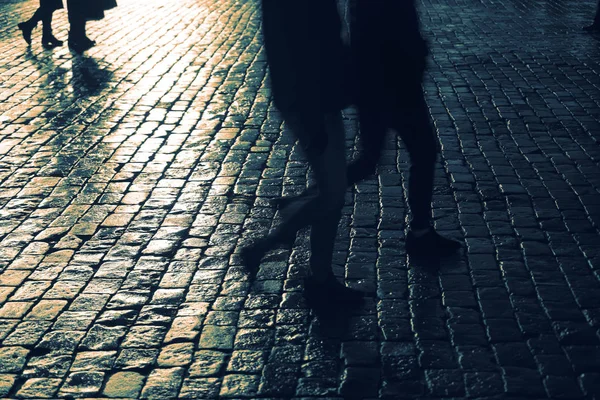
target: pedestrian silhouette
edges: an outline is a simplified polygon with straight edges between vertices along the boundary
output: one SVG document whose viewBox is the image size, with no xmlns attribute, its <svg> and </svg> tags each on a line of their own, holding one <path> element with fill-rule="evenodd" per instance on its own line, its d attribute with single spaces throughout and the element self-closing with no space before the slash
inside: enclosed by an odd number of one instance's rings
<svg viewBox="0 0 600 400">
<path fill-rule="evenodd" d="M 63 8 L 62 0 L 40 0 L 40 6 L 29 20 L 18 24 L 18 28 L 21 30 L 23 37 L 29 46 L 31 43 L 31 37 L 33 29 L 37 26 L 38 22 L 42 21 L 42 46 L 49 49 L 54 47 L 61 46 L 63 42 L 57 39 L 52 32 L 52 19 L 54 11 Z"/>
<path fill-rule="evenodd" d="M 596 10 L 596 12 L 593 23 L 590 25 L 583 28 L 584 31 L 591 32 L 600 32 L 600 0 L 599 1 Z"/>
<path fill-rule="evenodd" d="M 70 28 L 68 42 L 70 48 L 77 53 L 81 53 L 96 45 L 96 42 L 88 37 L 86 31 L 86 24 L 88 20 L 102 20 L 105 16 L 104 11 L 114 8 L 118 5 L 115 0 L 67 0 L 68 13 Z"/>
<path fill-rule="evenodd" d="M 298 141 L 313 172 L 316 186 L 312 194 L 293 202 L 287 207 L 282 223 L 267 236 L 242 249 L 241 255 L 246 266 L 253 274 L 257 273 L 261 259 L 268 250 L 294 237 L 298 230 L 310 225 L 310 264 L 311 276 L 305 279 L 304 292 L 308 305 L 320 311 L 327 306 L 358 306 L 362 301 L 362 293 L 349 288 L 337 281 L 332 271 L 332 254 L 346 189 L 345 137 L 340 110 L 347 104 L 344 85 L 345 51 L 341 36 L 341 23 L 335 0 L 308 0 L 298 1 L 262 0 L 262 6 L 264 42 L 275 105 L 282 114 L 286 125 Z"/>
<path fill-rule="evenodd" d="M 445 256 L 455 253 L 460 247 L 459 243 L 441 236 L 432 228 L 431 211 L 435 164 L 437 156 L 437 145 L 422 87 L 428 47 L 420 32 L 417 10 L 413 1 L 381 0 L 357 0 L 352 8 L 350 39 L 355 76 L 355 99 L 358 110 L 362 151 L 359 158 L 350 163 L 347 172 L 348 184 L 352 185 L 374 173 L 381 154 L 386 132 L 392 130 L 399 134 L 406 146 L 411 160 L 408 197 L 411 213 L 410 229 L 406 241 L 406 251 L 413 256 Z M 284 198 L 279 201 L 279 207 L 285 210 L 296 198 Z"/>
</svg>

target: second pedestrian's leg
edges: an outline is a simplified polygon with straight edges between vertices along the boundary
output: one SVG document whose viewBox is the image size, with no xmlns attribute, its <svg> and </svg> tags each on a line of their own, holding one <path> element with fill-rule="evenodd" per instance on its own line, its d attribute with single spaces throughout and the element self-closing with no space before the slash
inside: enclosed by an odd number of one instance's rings
<svg viewBox="0 0 600 400">
<path fill-rule="evenodd" d="M 47 12 L 43 16 L 42 21 L 43 25 L 42 44 L 45 48 L 51 48 L 59 46 L 62 46 L 63 42 L 59 40 L 53 35 L 52 30 L 52 22 L 53 12 Z"/>
<path fill-rule="evenodd" d="M 409 152 L 411 164 L 410 171 L 408 200 L 411 212 L 410 230 L 406 240 L 406 249 L 409 255 L 418 256 L 446 256 L 454 253 L 461 247 L 458 242 L 440 236 L 432 227 L 432 200 L 435 166 L 437 155 L 437 140 L 429 116 L 429 111 L 419 84 L 411 91 L 407 91 L 408 97 L 411 101 L 403 108 L 393 124 L 398 131 Z"/>
<path fill-rule="evenodd" d="M 346 171 L 347 185 L 351 186 L 361 181 L 374 173 L 380 158 L 387 128 L 381 117 L 381 113 L 365 108 L 359 115 L 360 134 L 359 137 L 361 147 L 359 156 L 348 164 Z M 282 197 L 274 201 L 275 205 L 287 213 L 293 207 L 308 199 L 313 198 L 316 192 L 316 187 L 311 186 L 301 194 L 297 196 Z"/>
<path fill-rule="evenodd" d="M 80 0 L 67 0 L 68 14 L 69 22 L 70 26 L 68 43 L 70 48 L 76 52 L 81 53 L 97 44 L 86 36 L 86 20 L 84 6 Z"/>
<path fill-rule="evenodd" d="M 347 173 L 348 179 L 348 185 L 352 185 L 364 179 L 375 172 L 378 163 L 381 156 L 382 149 L 387 129 L 384 122 L 381 117 L 381 113 L 366 107 L 359 107 L 359 118 L 360 132 L 359 136 L 361 147 L 359 157 L 348 165 Z"/>
<path fill-rule="evenodd" d="M 286 116 L 286 121 L 304 149 L 307 160 L 313 172 L 317 190 L 316 198 L 295 203 L 293 209 L 286 213 L 286 219 L 266 238 L 241 251 L 247 267 L 255 273 L 265 252 L 303 227 L 311 225 L 310 247 L 311 251 L 310 261 L 311 277 L 305 280 L 305 294 L 310 306 L 316 308 L 327 306 L 328 299 L 334 305 L 345 304 L 352 307 L 362 300 L 362 294 L 346 287 L 338 282 L 332 272 L 332 255 L 346 189 L 344 136 L 343 125 L 338 112 L 322 116 L 314 116 L 294 114 Z M 322 149 L 314 145 L 314 139 L 320 136 L 326 141 L 327 145 Z"/>
<path fill-rule="evenodd" d="M 22 32 L 23 37 L 29 46 L 31 43 L 31 38 L 32 30 L 36 27 L 38 22 L 42 20 L 45 10 L 41 7 L 39 7 L 34 14 L 30 19 L 24 22 L 18 24 L 18 27 Z"/>
</svg>

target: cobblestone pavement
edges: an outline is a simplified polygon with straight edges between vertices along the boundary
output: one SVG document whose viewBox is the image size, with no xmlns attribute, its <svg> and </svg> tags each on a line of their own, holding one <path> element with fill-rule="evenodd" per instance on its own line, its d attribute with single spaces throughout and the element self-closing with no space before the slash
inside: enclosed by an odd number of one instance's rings
<svg viewBox="0 0 600 400">
<path fill-rule="evenodd" d="M 314 317 L 302 302 L 300 279 L 306 272 L 306 234 L 299 236 L 294 250 L 269 253 L 256 282 L 250 284 L 235 253 L 244 242 L 267 231 L 277 216 L 267 200 L 278 195 L 296 193 L 306 186 L 307 170 L 269 99 L 256 3 L 237 0 L 125 0 L 101 22 L 90 23 L 88 32 L 100 44 L 81 57 L 64 48 L 42 50 L 37 29 L 30 50 L 20 38 L 15 24 L 33 12 L 37 1 L 0 0 L 0 398 L 228 398 L 413 399 L 470 398 L 493 399 L 600 399 L 600 111 L 600 38 L 579 32 L 591 20 L 595 5 L 593 0 L 421 0 L 423 28 L 433 47 L 425 89 L 442 148 L 434 206 L 436 228 L 466 243 L 460 256 L 439 265 L 439 270 L 408 260 L 404 249 L 407 155 L 390 136 L 379 175 L 349 190 L 335 257 L 335 271 L 350 285 L 375 293 L 363 308 L 349 318 L 346 329 Z M 346 111 L 349 155 L 355 149 L 355 113 Z M 60 39 L 68 36 L 65 11 L 56 12 L 55 33 Z"/>
</svg>

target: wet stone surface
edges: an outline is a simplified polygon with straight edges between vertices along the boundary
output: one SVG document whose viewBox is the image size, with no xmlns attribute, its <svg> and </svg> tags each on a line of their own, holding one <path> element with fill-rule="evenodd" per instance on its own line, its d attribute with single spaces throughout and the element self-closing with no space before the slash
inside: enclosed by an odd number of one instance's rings
<svg viewBox="0 0 600 400">
<path fill-rule="evenodd" d="M 418 1 L 423 31 L 432 48 L 424 88 L 441 149 L 437 165 L 433 215 L 438 230 L 465 243 L 459 256 L 432 266 L 407 258 L 404 245 L 407 213 L 406 193 L 409 161 L 404 144 L 389 136 L 378 174 L 348 190 L 336 248 L 334 272 L 349 285 L 372 293 L 365 305 L 347 318 L 322 319 L 307 309 L 301 293 L 307 258 L 307 232 L 300 234 L 292 251 L 278 249 L 267 255 L 255 282 L 250 282 L 240 263 L 239 248 L 267 231 L 279 216 L 268 201 L 277 196 L 297 193 L 307 186 L 308 170 L 271 99 L 261 38 L 258 1 L 225 0 L 123 1 L 100 22 L 89 22 L 88 33 L 99 44 L 82 56 L 70 52 L 66 46 L 46 51 L 40 45 L 41 27 L 33 31 L 33 44 L 28 49 L 15 26 L 40 4 L 33 0 L 0 0 L 0 398 L 289 399 L 600 399 L 600 139 L 600 37 L 582 33 L 579 28 L 593 20 L 594 1 L 548 0 Z M 356 110 L 344 110 L 349 155 L 358 150 Z M 66 41 L 68 30 L 66 11 L 55 12 L 54 35 Z"/>
</svg>

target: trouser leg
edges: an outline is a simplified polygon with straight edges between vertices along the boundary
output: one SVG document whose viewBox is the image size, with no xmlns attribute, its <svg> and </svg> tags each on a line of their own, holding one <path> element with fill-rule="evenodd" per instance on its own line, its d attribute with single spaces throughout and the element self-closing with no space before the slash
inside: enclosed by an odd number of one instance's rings
<svg viewBox="0 0 600 400">
<path fill-rule="evenodd" d="M 374 113 L 369 110 L 364 112 L 359 112 L 359 125 L 360 131 L 359 140 L 361 149 L 358 158 L 350 162 L 347 166 L 346 170 L 347 186 L 350 186 L 361 181 L 375 172 L 377 164 L 380 158 L 387 128 L 382 122 L 380 113 Z M 298 196 L 291 196 L 290 201 L 285 203 L 286 209 L 295 203 L 303 202 L 315 195 L 317 189 L 313 185 Z"/>
<path fill-rule="evenodd" d="M 38 22 L 42 20 L 44 15 L 44 11 L 45 11 L 43 7 L 39 7 L 35 12 L 31 18 L 25 22 L 27 24 L 32 27 L 36 26 Z"/>
<path fill-rule="evenodd" d="M 40 0 L 40 7 L 38 11 L 40 12 L 39 18 L 42 22 L 43 36 L 52 36 L 52 26 L 51 28 L 52 21 L 52 17 L 54 9 L 49 5 L 47 0 Z"/>
<path fill-rule="evenodd" d="M 325 153 L 317 157 L 311 164 L 315 173 L 315 177 L 319 176 L 317 183 L 319 189 L 320 207 L 323 207 L 323 211 L 318 213 L 312 225 L 310 238 L 311 250 L 310 264 L 312 273 L 318 280 L 322 280 L 331 273 L 332 258 L 337 231 L 345 196 L 347 179 L 346 174 L 345 139 L 344 131 L 341 116 L 339 114 L 329 117 L 325 121 L 330 143 L 327 147 Z"/>
<path fill-rule="evenodd" d="M 48 36 L 52 36 L 52 21 L 53 13 L 51 12 L 47 12 L 43 15 L 42 20 L 42 24 L 43 36 L 48 37 Z"/>
<path fill-rule="evenodd" d="M 80 39 L 86 36 L 86 21 L 82 11 L 82 6 L 79 0 L 67 0 L 68 16 L 70 27 L 70 33 L 69 31 L 70 38 Z"/>
<path fill-rule="evenodd" d="M 431 206 L 433 190 L 435 164 L 437 156 L 437 143 L 435 133 L 430 120 L 428 108 L 420 86 L 412 91 L 412 95 L 407 100 L 407 104 L 394 119 L 392 125 L 399 133 L 409 153 L 411 164 L 410 168 L 408 200 L 411 211 L 411 218 L 410 227 L 414 230 L 423 229 L 431 226 Z"/>
<path fill-rule="evenodd" d="M 346 188 L 346 166 L 344 132 L 340 112 L 323 115 L 311 116 L 296 114 L 287 116 L 286 121 L 302 147 L 306 149 L 305 154 L 308 162 L 313 172 L 316 183 L 317 192 L 314 197 L 305 198 L 292 205 L 294 209 L 286 212 L 286 218 L 271 236 L 271 240 L 275 240 L 279 237 L 286 237 L 309 225 L 311 226 L 311 238 L 310 242 L 311 252 L 310 264 L 311 270 L 316 279 L 322 279 L 331 273 L 331 263 L 334 244 L 343 205 Z M 315 132 L 327 138 L 327 145 L 324 150 L 312 148 L 310 140 L 311 134 Z"/>
<path fill-rule="evenodd" d="M 360 133 L 359 138 L 361 146 L 361 151 L 358 158 L 350 163 L 347 170 L 348 184 L 352 185 L 364 179 L 374 173 L 380 158 L 387 128 L 384 124 L 380 113 L 366 107 L 359 107 L 359 123 Z"/>
</svg>

